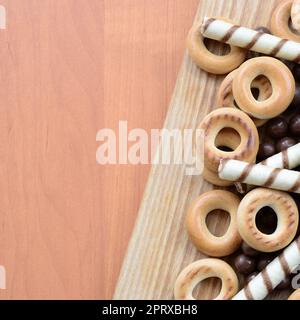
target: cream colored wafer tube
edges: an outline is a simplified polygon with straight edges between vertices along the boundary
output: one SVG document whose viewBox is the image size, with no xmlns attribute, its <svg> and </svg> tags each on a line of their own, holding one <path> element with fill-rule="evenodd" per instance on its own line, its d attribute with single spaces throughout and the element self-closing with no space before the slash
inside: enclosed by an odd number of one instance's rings
<svg viewBox="0 0 300 320">
<path fill-rule="evenodd" d="M 300 172 L 291 170 L 275 168 L 263 165 L 264 164 L 253 164 L 246 162 L 235 160 L 221 160 L 218 172 L 220 178 L 224 180 L 247 183 L 256 186 L 260 186 L 289 192 L 300 193 Z"/>
<path fill-rule="evenodd" d="M 259 274 L 251 281 L 239 292 L 231 300 L 262 300 L 270 293 L 287 277 L 294 271 L 295 271 L 300 264 L 300 238 L 299 238 L 293 242 L 283 251 L 281 255 L 276 258 Z"/>
<path fill-rule="evenodd" d="M 274 155 L 263 161 L 260 164 L 275 168 L 292 169 L 293 169 L 300 165 L 300 143 L 297 144 L 279 153 Z M 253 188 L 253 186 L 248 185 L 242 185 L 241 183 L 237 183 L 235 184 L 237 189 L 240 193 L 245 193 Z"/>
<path fill-rule="evenodd" d="M 201 32 L 204 37 L 229 44 L 235 46 L 247 49 L 253 51 L 292 61 L 296 63 L 300 63 L 300 43 L 284 39 L 265 33 L 253 30 L 249 28 L 238 26 L 222 20 L 205 17 L 201 27 Z"/>
</svg>

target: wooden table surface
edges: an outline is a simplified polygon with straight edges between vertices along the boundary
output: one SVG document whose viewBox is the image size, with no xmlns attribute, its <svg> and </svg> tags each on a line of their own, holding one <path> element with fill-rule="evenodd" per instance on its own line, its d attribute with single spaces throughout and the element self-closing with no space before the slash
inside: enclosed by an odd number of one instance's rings
<svg viewBox="0 0 300 320">
<path fill-rule="evenodd" d="M 147 130 L 162 127 L 183 54 L 186 35 L 196 11 L 199 0 L 1 0 L 7 11 L 7 30 L 0 30 L 2 72 L 0 78 L 1 115 L 0 120 L 0 264 L 6 268 L 7 278 L 7 290 L 0 290 L 0 299 L 73 299 L 96 299 L 111 298 L 133 226 L 146 181 L 149 167 L 145 165 L 136 166 L 128 165 L 100 166 L 95 159 L 97 147 L 96 132 L 103 127 L 117 129 L 119 120 L 127 120 L 129 128 L 143 128 Z"/>
</svg>

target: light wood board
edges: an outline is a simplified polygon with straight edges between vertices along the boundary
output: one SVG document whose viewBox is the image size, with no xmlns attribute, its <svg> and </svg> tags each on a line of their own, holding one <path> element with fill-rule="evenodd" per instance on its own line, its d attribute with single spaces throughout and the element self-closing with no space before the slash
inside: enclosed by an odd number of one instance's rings
<svg viewBox="0 0 300 320">
<path fill-rule="evenodd" d="M 204 181 L 201 176 L 190 177 L 186 175 L 185 165 L 156 165 L 152 167 L 133 233 L 124 262 L 114 296 L 115 299 L 172 299 L 175 280 L 181 270 L 190 263 L 204 256 L 197 251 L 188 238 L 184 223 L 187 208 L 193 199 L 198 195 L 212 188 L 212 186 Z M 215 108 L 215 97 L 216 91 L 223 77 L 210 75 L 198 69 L 185 52 L 183 63 L 178 78 L 165 123 L 164 128 L 173 129 L 195 128 L 206 114 Z M 202 0 L 200 4 L 196 16 L 196 21 L 201 21 L 204 16 L 222 16 L 227 17 L 245 26 L 254 27 L 262 25 L 268 26 L 273 8 L 281 1 L 245 0 Z M 202 298 L 212 297 L 216 292 L 215 282 L 210 282 L 205 288 Z M 217 218 L 211 225 L 212 229 L 217 229 L 224 224 L 224 218 Z"/>
</svg>

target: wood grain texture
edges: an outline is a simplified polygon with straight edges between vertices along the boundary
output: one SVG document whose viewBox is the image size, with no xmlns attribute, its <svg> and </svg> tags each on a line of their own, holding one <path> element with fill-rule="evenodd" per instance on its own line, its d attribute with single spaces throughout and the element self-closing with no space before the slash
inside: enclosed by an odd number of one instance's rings
<svg viewBox="0 0 300 320">
<path fill-rule="evenodd" d="M 0 30 L 2 71 L 0 81 L 1 114 L 0 121 L 0 188 L 1 194 L 0 217 L 0 264 L 7 268 L 7 290 L 0 290 L 0 299 L 96 299 L 111 298 L 136 215 L 148 173 L 148 166 L 118 166 L 102 167 L 96 163 L 95 156 L 98 145 L 95 139 L 98 130 L 105 127 L 116 128 L 119 120 L 128 120 L 130 128 L 138 127 L 148 129 L 162 126 L 184 50 L 184 40 L 194 15 L 199 0 L 6 0 L 0 0 L 7 10 L 7 30 Z"/>
<path fill-rule="evenodd" d="M 212 187 L 203 181 L 202 177 L 190 177 L 185 175 L 185 166 L 172 165 L 168 166 L 157 165 L 152 167 L 139 213 L 114 296 L 115 299 L 173 299 L 173 288 L 175 280 L 181 270 L 190 263 L 202 257 L 189 240 L 184 225 L 184 220 L 187 208 L 193 199 L 198 195 Z M 176 128 L 180 129 L 189 128 L 195 129 L 197 125 L 208 112 L 215 108 L 215 94 L 222 77 L 207 74 L 198 69 L 186 53 L 166 119 L 164 127 L 169 129 Z M 201 1 L 196 17 L 196 21 L 202 20 L 203 16 L 223 16 L 228 17 L 237 22 L 250 27 L 256 27 L 262 25 L 268 25 L 273 8 L 280 1 L 242 0 L 214 0 L 210 1 Z M 211 298 L 216 292 L 216 285 L 207 285 L 201 298 Z M 215 220 L 214 228 L 217 228 L 224 223 L 223 219 Z"/>
</svg>

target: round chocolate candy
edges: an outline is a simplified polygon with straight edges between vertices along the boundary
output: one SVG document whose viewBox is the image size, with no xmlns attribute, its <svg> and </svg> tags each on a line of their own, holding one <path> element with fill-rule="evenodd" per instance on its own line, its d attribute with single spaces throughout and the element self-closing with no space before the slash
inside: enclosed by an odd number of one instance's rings
<svg viewBox="0 0 300 320">
<path fill-rule="evenodd" d="M 293 134 L 295 136 L 300 136 L 300 114 L 298 114 L 296 115 L 290 119 L 289 126 L 291 134 Z"/>
<path fill-rule="evenodd" d="M 261 161 L 266 159 L 272 156 L 276 153 L 276 150 L 275 143 L 271 141 L 266 141 L 262 143 L 261 143 L 259 147 L 258 156 L 258 160 Z"/>
<path fill-rule="evenodd" d="M 300 107 L 300 87 L 297 83 L 295 90 L 295 94 L 292 102 L 291 105 L 298 106 Z"/>
<path fill-rule="evenodd" d="M 295 65 L 295 63 L 294 62 L 282 59 L 281 61 L 292 71 Z"/>
<path fill-rule="evenodd" d="M 263 256 L 259 259 L 259 260 L 257 264 L 257 269 L 260 271 L 264 270 L 269 263 L 273 261 L 273 257 L 270 255 L 265 255 Z"/>
<path fill-rule="evenodd" d="M 246 256 L 253 257 L 257 256 L 261 253 L 260 252 L 256 250 L 251 247 L 245 242 L 243 242 L 241 247 L 243 252 Z"/>
<path fill-rule="evenodd" d="M 272 119 L 267 123 L 266 130 L 267 135 L 275 139 L 279 139 L 284 137 L 287 136 L 288 130 L 288 124 L 286 120 L 282 117 L 277 117 L 273 119 Z"/>
<path fill-rule="evenodd" d="M 299 64 L 295 64 L 292 71 L 294 76 L 295 80 L 299 82 L 300 80 L 300 66 Z"/>
<path fill-rule="evenodd" d="M 296 144 L 297 142 L 296 140 L 290 137 L 286 137 L 281 139 L 276 143 L 276 148 L 277 152 L 281 152 Z"/>
<path fill-rule="evenodd" d="M 251 257 L 247 256 L 243 254 L 241 254 L 237 256 L 234 261 L 234 264 L 238 272 L 246 275 L 251 273 L 255 270 L 256 266 L 256 260 Z"/>
<path fill-rule="evenodd" d="M 277 287 L 276 289 L 281 290 L 287 289 L 290 288 L 291 284 L 291 281 L 289 277 L 286 277 Z"/>
<path fill-rule="evenodd" d="M 246 284 L 247 284 L 255 278 L 259 273 L 258 272 L 254 272 L 252 273 L 248 276 L 247 276 L 245 280 Z"/>
</svg>

